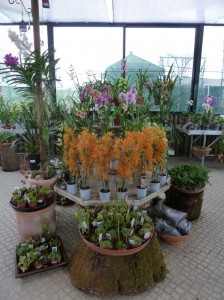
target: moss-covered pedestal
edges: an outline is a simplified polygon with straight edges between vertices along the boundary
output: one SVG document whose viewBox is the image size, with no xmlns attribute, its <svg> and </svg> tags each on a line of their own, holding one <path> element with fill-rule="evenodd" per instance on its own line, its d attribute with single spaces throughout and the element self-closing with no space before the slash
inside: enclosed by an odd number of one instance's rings
<svg viewBox="0 0 224 300">
<path fill-rule="evenodd" d="M 201 189 L 189 191 L 179 189 L 171 185 L 170 189 L 165 192 L 166 193 L 166 197 L 165 204 L 170 207 L 187 213 L 187 218 L 190 222 L 191 221 L 198 219 L 201 213 L 201 210 L 203 201 L 204 189 Z"/>
<path fill-rule="evenodd" d="M 81 239 L 81 241 L 73 256 L 69 269 L 71 281 L 76 288 L 88 293 L 101 296 L 106 295 L 113 296 L 117 294 L 123 294 L 136 293 L 147 289 L 163 278 L 166 273 L 166 268 L 158 240 L 155 234 L 148 245 L 142 250 L 133 255 L 123 256 L 110 256 L 101 254 L 94 251 L 87 247 Z"/>
</svg>

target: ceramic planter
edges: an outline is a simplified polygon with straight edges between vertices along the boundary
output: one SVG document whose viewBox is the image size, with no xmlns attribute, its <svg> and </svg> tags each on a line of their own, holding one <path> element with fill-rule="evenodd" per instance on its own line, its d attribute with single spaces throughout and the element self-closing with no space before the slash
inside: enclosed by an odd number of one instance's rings
<svg viewBox="0 0 224 300">
<path fill-rule="evenodd" d="M 71 181 L 70 181 L 66 183 L 67 187 L 67 192 L 72 195 L 75 195 L 77 192 L 77 184 L 75 182 Z"/>
<path fill-rule="evenodd" d="M 110 190 L 105 192 L 104 189 L 101 189 L 100 192 L 100 201 L 105 201 L 106 202 L 110 201 L 110 197 L 111 193 Z"/>
<path fill-rule="evenodd" d="M 155 182 L 151 181 L 150 184 L 150 192 L 153 193 L 159 191 L 160 187 L 160 182 Z"/>
<path fill-rule="evenodd" d="M 172 208 L 176 209 L 180 211 L 188 213 L 187 214 L 187 218 L 190 222 L 191 221 L 198 219 L 200 215 L 203 201 L 204 189 L 190 190 L 184 190 L 179 188 L 172 185 L 168 191 L 166 193 L 166 197 L 165 204 Z"/>
<path fill-rule="evenodd" d="M 140 188 L 140 186 L 136 186 L 137 199 L 141 199 L 146 197 L 147 193 L 147 187 L 145 188 Z"/>
<path fill-rule="evenodd" d="M 80 188 L 80 194 L 81 198 L 83 201 L 87 201 L 90 200 L 90 188 L 89 187 L 87 188 Z"/>
<path fill-rule="evenodd" d="M 127 201 L 128 197 L 128 193 L 127 189 L 123 191 L 118 189 L 117 196 L 119 201 L 120 200 L 126 199 Z"/>
<path fill-rule="evenodd" d="M 160 186 L 161 186 L 165 185 L 167 182 L 167 175 L 163 174 L 165 175 L 161 175 L 159 176 Z"/>
</svg>

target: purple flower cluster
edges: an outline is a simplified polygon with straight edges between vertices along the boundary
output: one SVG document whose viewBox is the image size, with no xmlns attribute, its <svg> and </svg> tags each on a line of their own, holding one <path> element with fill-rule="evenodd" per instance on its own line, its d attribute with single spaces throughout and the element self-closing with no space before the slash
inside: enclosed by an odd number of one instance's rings
<svg viewBox="0 0 224 300">
<path fill-rule="evenodd" d="M 19 63 L 19 58 L 15 56 L 14 55 L 13 57 L 11 53 L 7 54 L 4 57 L 4 62 L 6 66 L 12 68 L 10 69 L 14 69 Z"/>
<path fill-rule="evenodd" d="M 204 97 L 202 103 L 203 101 L 202 107 L 204 103 L 207 107 L 209 104 L 210 107 L 214 107 L 215 106 L 217 102 L 216 98 L 215 98 L 212 96 L 206 96 Z"/>
<path fill-rule="evenodd" d="M 131 88 L 129 92 L 125 93 L 123 92 L 119 93 L 119 100 L 121 100 L 125 102 L 127 104 L 136 104 L 136 100 L 137 90 L 133 88 Z"/>
</svg>

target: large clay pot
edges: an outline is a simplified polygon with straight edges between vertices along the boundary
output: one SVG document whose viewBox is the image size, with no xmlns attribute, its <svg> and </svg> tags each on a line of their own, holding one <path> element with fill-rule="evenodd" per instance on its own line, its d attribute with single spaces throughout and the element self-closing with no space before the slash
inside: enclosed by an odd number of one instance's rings
<svg viewBox="0 0 224 300">
<path fill-rule="evenodd" d="M 28 178 L 27 180 L 31 188 L 34 185 L 38 187 L 41 187 L 39 186 L 46 188 L 52 189 L 56 182 L 57 182 L 58 178 L 56 175 L 55 177 L 53 177 L 49 179 L 39 179 L 39 180 L 32 178 Z"/>
<path fill-rule="evenodd" d="M 28 211 L 24 211 L 26 212 L 15 210 L 16 214 L 17 222 L 17 227 L 20 239 L 24 240 L 30 237 L 36 237 L 40 235 L 42 231 L 43 225 L 47 224 L 52 228 L 56 229 L 56 212 L 55 210 L 56 202 L 54 199 L 53 203 L 45 208 L 35 211 L 30 212 Z"/>
<path fill-rule="evenodd" d="M 171 185 L 170 189 L 166 192 L 166 196 L 165 205 L 171 207 L 180 211 L 186 212 L 188 216 L 187 217 L 188 220 L 191 221 L 198 219 L 200 215 L 202 206 L 203 199 L 204 189 L 192 190 L 193 191 L 183 190 L 178 188 L 172 185 Z"/>
</svg>

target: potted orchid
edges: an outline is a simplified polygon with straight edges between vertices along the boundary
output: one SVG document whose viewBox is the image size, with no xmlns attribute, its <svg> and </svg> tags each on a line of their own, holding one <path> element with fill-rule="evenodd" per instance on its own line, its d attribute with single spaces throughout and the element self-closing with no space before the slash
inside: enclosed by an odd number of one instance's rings
<svg viewBox="0 0 224 300">
<path fill-rule="evenodd" d="M 100 176 L 102 181 L 103 188 L 100 191 L 100 200 L 105 201 L 109 201 L 110 197 L 109 180 L 110 162 L 112 158 L 112 156 L 113 138 L 112 140 L 113 134 L 109 132 L 98 138 L 95 146 L 94 157 L 95 164 L 96 168 L 96 174 Z"/>
<path fill-rule="evenodd" d="M 202 103 L 202 107 L 204 110 L 204 111 L 201 118 L 202 118 L 202 123 L 203 129 L 207 130 L 209 129 L 209 125 L 211 124 L 213 116 L 213 107 L 216 105 L 217 101 L 215 97 L 211 96 L 205 96 L 203 99 Z"/>
</svg>

